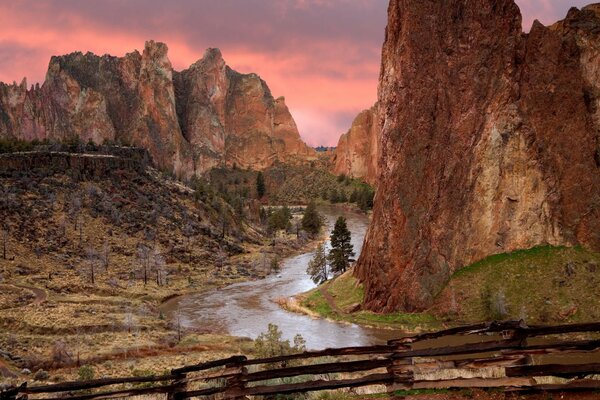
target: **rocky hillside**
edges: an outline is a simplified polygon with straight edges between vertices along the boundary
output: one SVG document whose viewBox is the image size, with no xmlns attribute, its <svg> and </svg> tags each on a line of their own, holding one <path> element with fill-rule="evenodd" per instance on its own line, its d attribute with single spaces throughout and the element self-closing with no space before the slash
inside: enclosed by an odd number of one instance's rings
<svg viewBox="0 0 600 400">
<path fill-rule="evenodd" d="M 182 72 L 174 71 L 168 58 L 166 44 L 148 41 L 142 54 L 135 51 L 120 58 L 106 55 L 100 57 L 90 53 L 75 53 L 51 59 L 44 84 L 29 88 L 25 79 L 20 85 L 0 83 L 0 137 L 14 137 L 27 140 L 38 139 L 62 140 L 77 137 L 86 142 L 91 140 L 98 144 L 108 141 L 133 144 L 147 149 L 159 167 L 175 172 L 178 177 L 188 178 L 222 163 L 263 170 L 275 161 L 292 162 L 317 158 L 314 151 L 302 142 L 295 123 L 283 98 L 274 99 L 267 85 L 257 74 L 240 74 L 227 67 L 218 49 L 209 49 L 203 58 Z"/>
<path fill-rule="evenodd" d="M 367 308 L 378 310 L 419 310 L 428 307 L 455 270 L 490 255 L 544 244 L 572 246 L 579 245 L 596 251 L 600 249 L 600 63 L 600 5 L 570 10 L 565 20 L 547 28 L 536 21 L 527 35 L 522 32 L 520 11 L 513 0 L 436 1 L 392 0 L 383 52 L 379 91 L 379 111 L 383 124 L 380 142 L 380 177 L 373 218 L 357 268 L 357 275 L 365 284 Z"/>
<path fill-rule="evenodd" d="M 372 185 L 377 185 L 378 142 L 380 127 L 377 110 L 377 104 L 371 108 L 363 111 L 355 118 L 349 131 L 341 136 L 333 155 L 332 166 L 332 172 L 337 175 L 344 174 L 353 178 L 361 178 Z"/>
</svg>

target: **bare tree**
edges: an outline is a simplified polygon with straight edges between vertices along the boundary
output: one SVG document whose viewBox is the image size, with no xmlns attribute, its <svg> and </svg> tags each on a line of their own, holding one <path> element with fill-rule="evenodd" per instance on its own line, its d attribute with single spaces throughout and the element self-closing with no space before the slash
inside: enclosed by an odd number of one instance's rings
<svg viewBox="0 0 600 400">
<path fill-rule="evenodd" d="M 7 258 L 7 250 L 10 232 L 10 230 L 8 224 L 4 224 L 0 233 L 1 233 L 2 238 L 3 242 L 3 259 L 6 260 Z"/>
<path fill-rule="evenodd" d="M 148 280 L 148 269 L 150 260 L 151 250 L 145 243 L 140 243 L 138 246 L 138 258 L 143 269 L 143 277 L 144 285 L 146 285 Z"/>
<path fill-rule="evenodd" d="M 227 253 L 226 253 L 220 248 L 219 248 L 215 255 L 215 265 L 219 271 L 222 271 L 224 267 L 227 260 Z"/>
<path fill-rule="evenodd" d="M 161 286 L 161 285 L 165 284 L 166 273 L 165 268 L 166 263 L 164 258 L 160 252 L 156 248 L 153 253 L 153 267 L 155 271 L 156 276 L 156 280 L 157 286 Z"/>
<path fill-rule="evenodd" d="M 184 328 L 184 323 L 182 314 L 180 310 L 176 310 L 173 315 L 173 318 L 172 322 L 173 328 L 177 331 L 178 339 L 179 343 L 181 341 L 185 327 Z"/>
<path fill-rule="evenodd" d="M 137 325 L 137 319 L 135 315 L 130 311 L 129 311 L 125 314 L 123 323 L 126 328 L 127 328 L 128 333 L 130 333 L 136 329 Z"/>
<path fill-rule="evenodd" d="M 91 247 L 86 248 L 86 257 L 89 268 L 90 277 L 92 285 L 93 284 L 95 284 L 95 265 L 97 258 L 97 254 L 95 250 Z"/>
<path fill-rule="evenodd" d="M 109 242 L 105 239 L 103 246 L 102 255 L 102 260 L 105 271 L 108 271 L 110 256 L 111 248 Z"/>
</svg>

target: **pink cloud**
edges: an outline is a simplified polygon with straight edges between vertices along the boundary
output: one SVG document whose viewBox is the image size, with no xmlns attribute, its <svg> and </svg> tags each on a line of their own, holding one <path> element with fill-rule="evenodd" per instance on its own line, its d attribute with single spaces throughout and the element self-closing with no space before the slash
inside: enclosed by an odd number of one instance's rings
<svg viewBox="0 0 600 400">
<path fill-rule="evenodd" d="M 0 3 L 0 81 L 19 81 L 26 75 L 30 84 L 43 81 L 50 56 L 77 51 L 91 51 L 98 54 L 108 53 L 119 56 L 136 49 L 141 49 L 145 40 L 152 39 L 168 43 L 170 58 L 175 68 L 181 70 L 200 58 L 207 47 L 219 47 L 229 65 L 240 72 L 256 72 L 269 84 L 275 96 L 284 96 L 305 140 L 312 145 L 336 145 L 339 135 L 348 129 L 354 116 L 361 110 L 370 107 L 376 100 L 381 45 L 383 41 L 386 22 L 387 0 L 230 0 L 226 1 L 202 0 L 114 0 L 92 1 L 68 0 L 23 0 Z M 516 0 L 522 10 L 525 30 L 530 27 L 534 18 L 549 24 L 563 17 L 571 6 L 583 6 L 587 1 L 575 0 Z"/>
</svg>

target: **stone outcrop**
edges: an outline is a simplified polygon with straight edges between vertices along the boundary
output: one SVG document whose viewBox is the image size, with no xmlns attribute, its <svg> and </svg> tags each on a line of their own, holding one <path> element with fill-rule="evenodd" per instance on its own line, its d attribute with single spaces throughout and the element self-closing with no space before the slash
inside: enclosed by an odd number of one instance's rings
<svg viewBox="0 0 600 400">
<path fill-rule="evenodd" d="M 377 110 L 377 104 L 371 108 L 363 111 L 355 118 L 349 131 L 341 136 L 333 155 L 332 166 L 332 172 L 338 175 L 343 174 L 355 178 L 361 178 L 372 185 L 377 185 L 377 179 L 378 141 L 379 137 L 380 127 Z"/>
<path fill-rule="evenodd" d="M 447 0 L 392 0 L 383 51 L 379 90 L 379 112 L 383 124 L 379 146 L 379 181 L 373 219 L 355 272 L 366 288 L 365 307 L 381 311 L 402 310 L 413 311 L 427 308 L 455 270 L 490 255 L 538 245 L 580 245 L 600 251 L 600 174 L 599 137 L 600 7 L 596 5 L 570 10 L 566 19 L 549 28 L 536 21 L 528 34 L 522 33 L 520 12 L 513 0 Z"/>
<path fill-rule="evenodd" d="M 19 85 L 0 84 L 0 137 L 15 137 L 23 139 L 68 139 L 74 137 L 98 143 L 109 141 L 123 142 L 146 148 L 160 167 L 174 171 L 179 177 L 189 177 L 195 173 L 201 173 L 218 164 L 236 164 L 241 167 L 263 169 L 276 162 L 301 162 L 316 158 L 315 151 L 302 142 L 294 121 L 282 98 L 274 100 L 266 83 L 255 74 L 240 74 L 227 67 L 218 49 L 209 49 L 203 58 L 183 72 L 174 71 L 168 58 L 166 44 L 148 41 L 142 54 L 136 51 L 119 58 L 106 55 L 101 57 L 91 54 L 74 53 L 51 59 L 44 85 L 28 88 L 26 79 Z"/>
</svg>

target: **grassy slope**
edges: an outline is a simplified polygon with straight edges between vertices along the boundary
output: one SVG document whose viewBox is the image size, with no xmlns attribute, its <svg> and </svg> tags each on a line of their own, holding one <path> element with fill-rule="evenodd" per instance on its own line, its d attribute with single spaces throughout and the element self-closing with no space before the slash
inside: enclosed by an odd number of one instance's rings
<svg viewBox="0 0 600 400">
<path fill-rule="evenodd" d="M 440 325 L 433 316 L 425 313 L 421 314 L 396 313 L 388 314 L 379 314 L 362 310 L 351 312 L 356 305 L 362 303 L 364 295 L 363 287 L 352 275 L 351 270 L 318 288 L 299 296 L 300 305 L 316 313 L 325 318 L 384 328 L 390 328 L 411 331 L 423 328 L 430 329 L 437 329 Z M 334 299 L 334 307 L 332 307 L 324 296 L 322 291 L 327 291 Z"/>
<path fill-rule="evenodd" d="M 457 271 L 452 277 L 446 288 L 441 292 L 436 301 L 436 313 L 455 320 L 470 321 L 493 319 L 508 319 L 523 318 L 530 322 L 543 323 L 591 321 L 600 319 L 600 299 L 597 295 L 600 291 L 600 254 L 593 253 L 581 248 L 572 248 L 544 246 L 491 256 Z"/>
<path fill-rule="evenodd" d="M 426 313 L 412 314 L 397 313 L 389 314 L 377 314 L 365 311 L 351 312 L 352 308 L 363 300 L 363 288 L 349 272 L 299 297 L 300 305 L 323 317 L 369 325 L 411 330 L 419 328 L 434 329 L 439 327 L 442 321 L 456 324 L 483 320 L 524 318 L 531 323 L 559 323 L 598 320 L 600 316 L 600 273 L 600 255 L 581 248 L 550 247 L 545 246 L 491 256 L 459 270 L 454 274 L 443 291 L 438 295 L 434 307 Z M 333 308 L 323 294 L 323 290 L 329 292 L 335 301 Z"/>
</svg>

